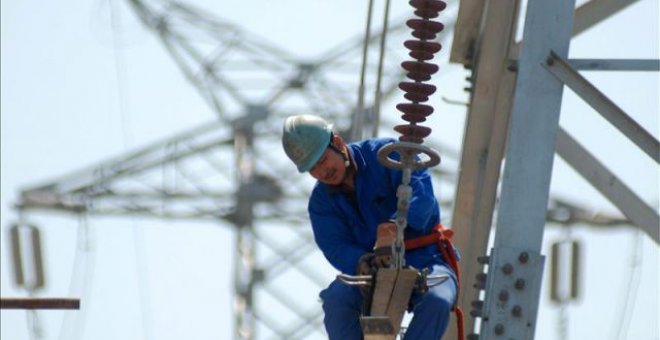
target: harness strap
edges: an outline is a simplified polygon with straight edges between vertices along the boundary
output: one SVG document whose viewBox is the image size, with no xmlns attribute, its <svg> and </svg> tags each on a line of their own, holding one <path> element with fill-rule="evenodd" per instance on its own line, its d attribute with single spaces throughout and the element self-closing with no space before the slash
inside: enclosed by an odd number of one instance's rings
<svg viewBox="0 0 660 340">
<path fill-rule="evenodd" d="M 460 272 L 456 250 L 451 241 L 451 238 L 454 234 L 453 230 L 445 228 L 442 224 L 438 224 L 430 234 L 404 241 L 406 250 L 410 250 L 427 246 L 433 244 L 437 244 L 439 250 L 445 260 L 455 273 L 457 280 L 457 297 L 460 292 Z M 462 309 L 455 303 L 452 308 L 456 315 L 457 322 L 458 338 L 460 340 L 464 340 L 464 319 Z"/>
<path fill-rule="evenodd" d="M 430 245 L 439 242 L 440 240 L 439 238 L 451 239 L 454 235 L 454 231 L 446 228 L 443 225 L 437 224 L 431 233 L 429 234 L 411 239 L 405 240 L 405 244 L 406 250 L 410 250 Z"/>
</svg>

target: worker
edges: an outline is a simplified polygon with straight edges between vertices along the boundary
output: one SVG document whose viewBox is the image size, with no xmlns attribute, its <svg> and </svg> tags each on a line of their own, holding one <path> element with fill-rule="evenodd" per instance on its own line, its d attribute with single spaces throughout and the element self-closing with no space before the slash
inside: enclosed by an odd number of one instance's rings
<svg viewBox="0 0 660 340">
<path fill-rule="evenodd" d="M 391 248 L 396 236 L 397 197 L 396 191 L 401 182 L 403 172 L 385 167 L 376 159 L 379 148 L 396 141 L 391 138 L 376 138 L 348 144 L 333 130 L 331 125 L 320 117 L 312 115 L 289 116 L 284 122 L 282 142 L 285 152 L 301 173 L 307 172 L 317 180 L 308 202 L 308 211 L 316 243 L 330 264 L 342 273 L 350 275 L 363 274 L 374 266 L 382 268 L 389 266 L 392 254 L 381 250 Z M 426 293 L 414 292 L 410 300 L 409 311 L 414 312 L 403 339 L 440 339 L 447 326 L 451 309 L 455 301 L 457 293 L 456 275 L 442 257 L 435 244 L 405 252 L 405 263 L 419 270 L 428 269 L 430 275 L 448 274 L 451 279 L 429 289 Z M 346 285 L 335 279 L 320 295 L 324 312 L 324 324 L 330 340 L 345 340 L 362 339 L 360 321 L 363 297 L 358 287 Z M 426 168 L 412 171 L 410 184 L 412 192 L 404 237 L 408 239 L 429 234 L 439 222 L 440 213 L 438 204 L 434 196 L 430 174 Z M 400 158 L 394 152 L 390 157 L 396 161 Z"/>
</svg>

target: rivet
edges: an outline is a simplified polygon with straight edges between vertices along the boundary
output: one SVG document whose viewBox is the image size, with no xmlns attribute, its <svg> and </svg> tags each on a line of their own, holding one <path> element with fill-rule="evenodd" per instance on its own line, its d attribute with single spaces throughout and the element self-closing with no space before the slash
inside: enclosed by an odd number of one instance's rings
<svg viewBox="0 0 660 340">
<path fill-rule="evenodd" d="M 517 305 L 512 308 L 512 315 L 515 317 L 520 317 L 522 313 L 522 308 L 518 305 Z"/>
<path fill-rule="evenodd" d="M 552 66 L 554 63 L 554 59 L 552 57 L 548 57 L 546 60 L 546 64 L 549 66 Z"/>
<path fill-rule="evenodd" d="M 507 275 L 510 275 L 513 271 L 513 267 L 510 263 L 506 263 L 502 268 L 503 273 Z"/>
<path fill-rule="evenodd" d="M 518 62 L 516 61 L 512 61 L 507 67 L 508 70 L 512 72 L 517 72 L 518 70 Z"/>
<path fill-rule="evenodd" d="M 497 335 L 501 335 L 503 334 L 505 329 L 503 324 L 497 324 L 494 329 L 495 334 Z"/>
<path fill-rule="evenodd" d="M 498 299 L 503 302 L 505 302 L 509 299 L 509 295 L 508 291 L 504 290 L 502 290 L 498 295 Z"/>
<path fill-rule="evenodd" d="M 517 290 L 523 290 L 525 286 L 525 280 L 521 278 L 520 278 L 516 280 L 514 285 Z"/>
<path fill-rule="evenodd" d="M 519 259 L 520 263 L 527 263 L 529 259 L 529 254 L 526 252 L 522 252 L 521 254 L 520 252 Z"/>
<path fill-rule="evenodd" d="M 485 282 L 487 279 L 487 274 L 483 273 L 480 273 L 476 274 L 476 280 L 479 282 Z"/>
</svg>

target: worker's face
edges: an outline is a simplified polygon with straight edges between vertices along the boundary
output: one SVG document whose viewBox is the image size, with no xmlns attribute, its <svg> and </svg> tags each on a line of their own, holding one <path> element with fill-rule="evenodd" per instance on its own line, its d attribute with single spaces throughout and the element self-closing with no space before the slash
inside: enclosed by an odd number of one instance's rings
<svg viewBox="0 0 660 340">
<path fill-rule="evenodd" d="M 331 185 L 340 185 L 344 179 L 346 170 L 344 158 L 341 154 L 328 146 L 320 159 L 310 171 L 309 171 L 312 176 L 323 183 Z M 341 150 L 345 150 L 342 143 L 337 143 Z"/>
</svg>

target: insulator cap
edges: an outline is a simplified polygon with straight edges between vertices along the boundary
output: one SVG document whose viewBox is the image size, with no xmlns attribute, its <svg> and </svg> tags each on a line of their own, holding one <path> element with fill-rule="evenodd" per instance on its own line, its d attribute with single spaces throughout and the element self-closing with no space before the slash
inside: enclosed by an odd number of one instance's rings
<svg viewBox="0 0 660 340">
<path fill-rule="evenodd" d="M 405 114 L 401 117 L 406 121 L 418 123 L 426 120 L 425 117 L 429 115 L 433 112 L 433 107 L 428 105 L 423 104 L 409 103 L 401 103 L 396 105 L 396 108 Z"/>
<path fill-rule="evenodd" d="M 404 96 L 404 98 L 416 103 L 424 102 L 428 101 L 429 97 L 430 96 L 427 96 L 415 93 L 405 93 Z"/>
<path fill-rule="evenodd" d="M 432 40 L 436 38 L 436 34 L 431 31 L 423 30 L 415 30 L 411 33 L 412 35 L 413 36 L 419 39 L 426 40 Z"/>
<path fill-rule="evenodd" d="M 439 43 L 435 42 L 424 41 L 414 40 L 408 40 L 403 43 L 405 47 L 412 51 L 418 51 L 416 50 L 427 52 L 433 54 L 439 52 L 442 46 Z"/>
<path fill-rule="evenodd" d="M 436 86 L 429 84 L 420 83 L 406 82 L 399 82 L 399 88 L 405 92 L 421 94 L 422 95 L 429 96 L 436 91 Z"/>
<path fill-rule="evenodd" d="M 439 12 L 445 9 L 446 7 L 446 3 L 442 1 L 438 0 L 412 0 L 408 2 L 411 6 L 419 10 L 428 10 L 432 11 Z"/>
<path fill-rule="evenodd" d="M 411 19 L 406 22 L 406 25 L 415 31 L 423 31 L 427 32 L 435 37 L 435 33 L 436 34 L 444 29 L 444 25 L 442 23 L 434 21 L 419 19 Z"/>
<path fill-rule="evenodd" d="M 436 91 L 436 87 L 434 85 L 421 83 L 405 82 L 399 83 L 399 88 L 405 92 L 404 97 L 409 100 L 415 102 L 424 102 L 428 100 L 430 95 Z"/>
<path fill-rule="evenodd" d="M 438 65 L 431 63 L 416 61 L 405 61 L 400 64 L 404 69 L 410 72 L 418 72 L 428 74 L 430 75 L 436 73 L 439 69 Z"/>
<path fill-rule="evenodd" d="M 436 64 L 429 63 L 417 61 L 405 61 L 401 63 L 402 68 L 409 72 L 407 75 L 408 78 L 417 81 L 426 81 L 431 79 L 431 75 L 437 72 L 439 68 Z"/>
<path fill-rule="evenodd" d="M 420 144 L 423 143 L 423 138 L 427 137 L 431 132 L 431 128 L 425 127 L 426 126 L 413 125 L 407 124 L 409 125 L 398 125 L 394 127 L 394 130 L 400 133 L 402 136 L 399 137 L 399 140 L 403 142 L 411 142 Z"/>
<path fill-rule="evenodd" d="M 414 40 L 408 40 L 404 42 L 404 46 L 410 50 L 409 55 L 413 58 L 419 60 L 429 60 L 433 58 L 433 54 L 437 52 L 441 49 L 441 45 L 439 43 L 433 42 Z"/>
</svg>

